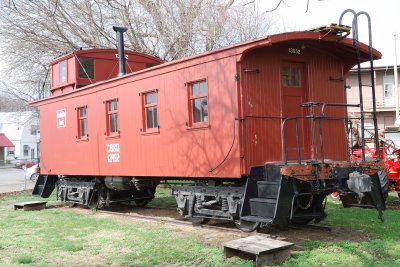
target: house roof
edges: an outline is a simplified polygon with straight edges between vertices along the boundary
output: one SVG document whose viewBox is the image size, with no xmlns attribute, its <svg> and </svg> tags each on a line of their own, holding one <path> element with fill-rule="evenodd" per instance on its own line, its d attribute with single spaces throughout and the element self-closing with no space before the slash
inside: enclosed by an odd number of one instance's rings
<svg viewBox="0 0 400 267">
<path fill-rule="evenodd" d="M 0 147 L 14 147 L 14 144 L 6 137 L 4 133 L 0 133 Z"/>
</svg>

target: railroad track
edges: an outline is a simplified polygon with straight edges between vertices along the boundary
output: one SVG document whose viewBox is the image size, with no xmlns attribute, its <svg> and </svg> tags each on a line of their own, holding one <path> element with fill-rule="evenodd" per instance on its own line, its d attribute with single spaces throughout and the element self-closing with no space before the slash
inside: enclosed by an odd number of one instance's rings
<svg viewBox="0 0 400 267">
<path fill-rule="evenodd" d="M 152 221 L 165 223 L 173 225 L 180 225 L 198 227 L 198 228 L 215 230 L 234 233 L 239 233 L 246 236 L 257 235 L 263 235 L 270 238 L 276 239 L 279 236 L 266 233 L 263 233 L 263 231 L 267 231 L 263 228 L 262 228 L 255 232 L 247 233 L 235 228 L 234 224 L 226 223 L 222 223 L 219 225 L 208 225 L 210 224 L 193 225 L 191 222 L 177 219 L 161 217 L 143 215 L 131 213 L 118 212 L 114 211 L 102 210 L 97 210 L 97 213 L 102 214 L 107 214 L 115 216 L 121 216 L 136 219 Z M 321 225 L 309 224 L 311 225 L 289 225 L 288 228 L 291 229 L 304 229 L 330 232 L 332 231 L 332 227 Z M 146 208 L 148 209 L 163 210 L 167 210 L 162 208 Z"/>
<path fill-rule="evenodd" d="M 100 214 L 107 214 L 115 216 L 125 217 L 135 219 L 151 221 L 160 222 L 169 224 L 174 225 L 178 225 L 198 227 L 198 228 L 215 230 L 234 233 L 239 233 L 244 236 L 259 235 L 263 235 L 270 238 L 276 239 L 279 236 L 266 233 L 262 232 L 267 230 L 264 228 L 258 230 L 258 231 L 247 233 L 235 228 L 234 224 L 226 223 L 220 223 L 220 225 L 215 225 L 203 224 L 194 226 L 191 222 L 184 220 L 162 217 L 142 215 L 138 214 L 130 213 L 130 211 L 125 210 L 121 211 L 97 210 L 96 212 Z M 331 232 L 333 227 L 311 224 L 309 225 L 289 225 L 288 228 L 291 229 L 308 229 Z M 0 197 L 3 197 L 7 195 L 18 195 L 26 192 L 30 192 L 32 190 L 27 190 L 23 191 L 15 192 L 0 193 Z M 47 209 L 58 208 L 62 208 L 66 206 L 63 204 L 54 204 L 46 207 Z M 172 210 L 170 209 L 155 207 L 146 207 L 147 210 L 151 209 L 156 210 Z"/>
<path fill-rule="evenodd" d="M 103 210 L 98 210 L 97 213 L 101 214 L 105 214 L 130 218 L 135 219 L 150 221 L 159 222 L 174 225 L 192 226 L 193 227 L 205 229 L 216 230 L 225 232 L 236 233 L 246 236 L 256 235 L 264 235 L 270 238 L 276 238 L 278 237 L 273 235 L 262 233 L 256 232 L 250 233 L 246 233 L 235 228 L 229 228 L 228 223 L 221 223 L 221 226 L 204 224 L 194 226 L 191 222 L 169 218 L 152 216 L 142 215 L 130 213 L 117 212 L 113 211 Z M 150 208 L 153 209 L 162 209 L 160 208 Z M 233 223 L 231 227 L 234 227 Z"/>
</svg>

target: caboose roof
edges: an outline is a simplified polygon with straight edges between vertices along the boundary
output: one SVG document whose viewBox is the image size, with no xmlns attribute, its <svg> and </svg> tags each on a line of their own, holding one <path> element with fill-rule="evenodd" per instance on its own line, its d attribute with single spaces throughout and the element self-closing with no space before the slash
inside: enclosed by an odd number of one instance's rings
<svg viewBox="0 0 400 267">
<path fill-rule="evenodd" d="M 189 66 L 203 63 L 226 57 L 236 56 L 239 62 L 244 58 L 247 53 L 256 49 L 282 43 L 301 42 L 311 41 L 312 42 L 324 43 L 327 50 L 330 50 L 350 56 L 354 56 L 354 64 L 356 63 L 355 56 L 356 49 L 353 45 L 353 40 L 334 33 L 329 33 L 313 30 L 305 31 L 287 32 L 259 38 L 235 44 L 214 50 L 191 56 L 165 63 L 119 77 L 114 78 L 89 85 L 65 94 L 50 97 L 36 101 L 31 103 L 34 105 L 39 105 L 48 100 L 59 98 L 85 90 L 89 90 L 95 87 L 119 80 L 123 80 L 133 76 L 150 74 L 157 75 L 166 71 L 170 68 L 174 70 L 184 68 Z M 369 48 L 366 44 L 359 42 L 360 49 L 361 61 L 364 62 L 369 60 Z M 86 51 L 94 51 L 92 50 L 77 50 L 51 62 L 52 64 L 62 60 L 69 56 L 77 55 L 81 55 Z M 380 59 L 383 54 L 372 48 L 373 59 Z M 136 52 L 129 51 L 129 53 L 136 53 Z M 143 55 L 145 54 L 137 53 Z"/>
<path fill-rule="evenodd" d="M 116 54 L 119 52 L 115 49 L 109 49 L 98 48 L 94 49 L 85 49 L 75 50 L 71 52 L 61 56 L 54 59 L 50 62 L 50 66 L 58 63 L 69 58 L 76 57 L 74 56 L 80 57 L 78 56 L 88 57 L 96 55 L 97 56 L 103 54 Z M 157 61 L 161 63 L 163 62 L 162 60 L 156 57 L 146 54 L 133 51 L 129 50 L 125 50 L 125 53 L 134 56 L 151 59 Z"/>
</svg>

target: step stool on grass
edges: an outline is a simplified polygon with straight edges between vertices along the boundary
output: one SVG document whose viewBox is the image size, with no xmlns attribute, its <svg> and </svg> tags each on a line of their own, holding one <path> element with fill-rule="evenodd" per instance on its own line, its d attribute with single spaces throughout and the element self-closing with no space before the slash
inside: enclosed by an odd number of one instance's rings
<svg viewBox="0 0 400 267">
<path fill-rule="evenodd" d="M 283 262 L 286 258 L 290 256 L 291 251 L 290 248 L 295 244 L 287 242 L 259 236 L 251 236 L 239 239 L 225 242 L 223 243 L 224 249 L 224 255 L 225 259 L 231 257 L 236 256 L 243 259 L 249 259 L 255 261 L 255 266 L 259 267 L 265 264 L 279 264 Z"/>
<path fill-rule="evenodd" d="M 29 202 L 25 202 L 15 203 L 14 206 L 14 210 L 21 209 L 22 209 L 25 211 L 41 210 L 46 208 L 46 201 L 27 201 Z"/>
</svg>

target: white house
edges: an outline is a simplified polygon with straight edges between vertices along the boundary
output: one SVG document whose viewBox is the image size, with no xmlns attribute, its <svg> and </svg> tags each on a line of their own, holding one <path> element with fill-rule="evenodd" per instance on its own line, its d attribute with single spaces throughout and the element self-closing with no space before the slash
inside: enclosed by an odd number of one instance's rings
<svg viewBox="0 0 400 267">
<path fill-rule="evenodd" d="M 0 112 L 0 133 L 4 133 L 8 138 L 14 145 L 16 147 L 6 147 L 4 150 L 4 159 L 8 160 L 21 159 L 33 159 L 39 157 L 39 120 L 36 114 L 32 112 Z"/>
</svg>

